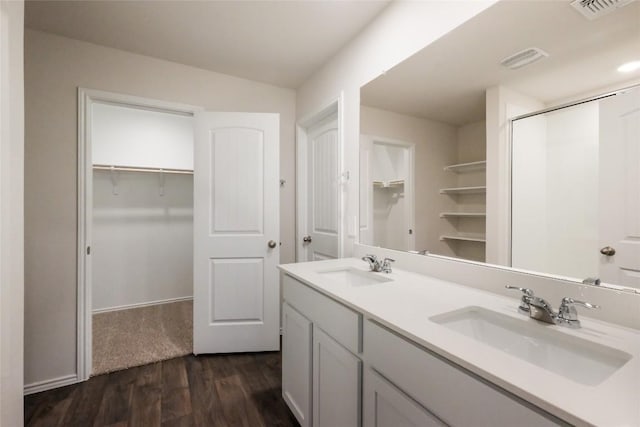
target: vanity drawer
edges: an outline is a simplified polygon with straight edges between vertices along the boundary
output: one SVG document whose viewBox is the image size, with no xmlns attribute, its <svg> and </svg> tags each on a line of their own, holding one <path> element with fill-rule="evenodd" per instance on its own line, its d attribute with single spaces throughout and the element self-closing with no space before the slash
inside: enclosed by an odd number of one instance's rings
<svg viewBox="0 0 640 427">
<path fill-rule="evenodd" d="M 388 380 L 439 418 L 451 426 L 528 426 L 526 427 L 564 425 L 561 421 L 537 408 L 489 384 L 425 349 L 372 321 L 367 321 L 364 325 L 364 358 L 371 366 Z"/>
<path fill-rule="evenodd" d="M 282 274 L 283 299 L 290 305 L 302 313 L 316 325 L 323 330 L 335 340 L 355 354 L 360 353 L 362 349 L 361 340 L 362 315 L 354 311 L 340 303 L 326 296 L 286 274 Z"/>
</svg>

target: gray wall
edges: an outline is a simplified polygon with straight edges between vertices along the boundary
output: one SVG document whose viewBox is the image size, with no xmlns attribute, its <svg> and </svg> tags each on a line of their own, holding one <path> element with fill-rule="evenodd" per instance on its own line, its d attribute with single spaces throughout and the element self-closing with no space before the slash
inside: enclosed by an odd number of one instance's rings
<svg viewBox="0 0 640 427">
<path fill-rule="evenodd" d="M 51 380 L 76 373 L 76 316 L 77 136 L 77 87 L 110 91 L 200 106 L 213 111 L 247 111 L 280 113 L 281 135 L 281 175 L 287 182 L 281 193 L 281 262 L 294 262 L 295 188 L 294 142 L 295 98 L 294 91 L 100 46 L 35 31 L 27 30 L 25 34 L 25 92 L 26 136 L 25 145 L 25 384 Z"/>
</svg>

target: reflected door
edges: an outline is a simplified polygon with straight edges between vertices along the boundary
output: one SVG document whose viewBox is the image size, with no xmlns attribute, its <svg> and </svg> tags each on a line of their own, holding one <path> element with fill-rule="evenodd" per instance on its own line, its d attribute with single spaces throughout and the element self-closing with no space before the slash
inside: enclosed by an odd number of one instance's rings
<svg viewBox="0 0 640 427">
<path fill-rule="evenodd" d="M 339 145 L 337 116 L 333 116 L 308 130 L 308 171 L 307 214 L 308 234 L 304 237 L 307 261 L 312 261 L 339 258 L 339 219 L 340 185 Z"/>
<path fill-rule="evenodd" d="M 194 354 L 279 350 L 279 295 L 277 266 L 279 261 L 279 117 L 275 114 L 231 113 L 196 113 L 196 134 L 194 152 Z"/>
<path fill-rule="evenodd" d="M 599 205 L 600 229 L 600 275 L 603 282 L 640 288 L 640 90 L 636 89 L 600 101 L 600 201 Z"/>
</svg>

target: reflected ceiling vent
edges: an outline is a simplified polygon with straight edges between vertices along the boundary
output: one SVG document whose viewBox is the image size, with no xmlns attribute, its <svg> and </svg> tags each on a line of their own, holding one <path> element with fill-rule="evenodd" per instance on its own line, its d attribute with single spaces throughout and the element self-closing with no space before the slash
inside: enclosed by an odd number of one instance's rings
<svg viewBox="0 0 640 427">
<path fill-rule="evenodd" d="M 544 51 L 536 47 L 532 47 L 518 52 L 505 58 L 501 61 L 501 65 L 511 69 L 518 69 L 530 64 L 541 59 L 549 56 L 549 54 Z"/>
<path fill-rule="evenodd" d="M 630 3 L 635 0 L 576 0 L 571 3 L 571 5 L 589 20 L 593 20 L 609 13 Z"/>
</svg>

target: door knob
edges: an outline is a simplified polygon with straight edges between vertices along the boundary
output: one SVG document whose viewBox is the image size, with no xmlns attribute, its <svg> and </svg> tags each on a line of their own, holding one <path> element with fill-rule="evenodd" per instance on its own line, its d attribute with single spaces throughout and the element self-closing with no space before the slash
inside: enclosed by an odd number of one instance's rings
<svg viewBox="0 0 640 427">
<path fill-rule="evenodd" d="M 268 247 L 272 249 L 275 248 L 276 248 L 277 244 L 274 240 L 270 240 L 268 243 Z"/>
<path fill-rule="evenodd" d="M 302 240 L 305 243 L 311 243 L 312 241 L 312 237 L 310 236 L 304 236 Z"/>
<path fill-rule="evenodd" d="M 611 256 L 615 255 L 616 252 L 615 249 L 609 246 L 604 246 L 600 251 L 600 253 L 607 256 Z"/>
</svg>

